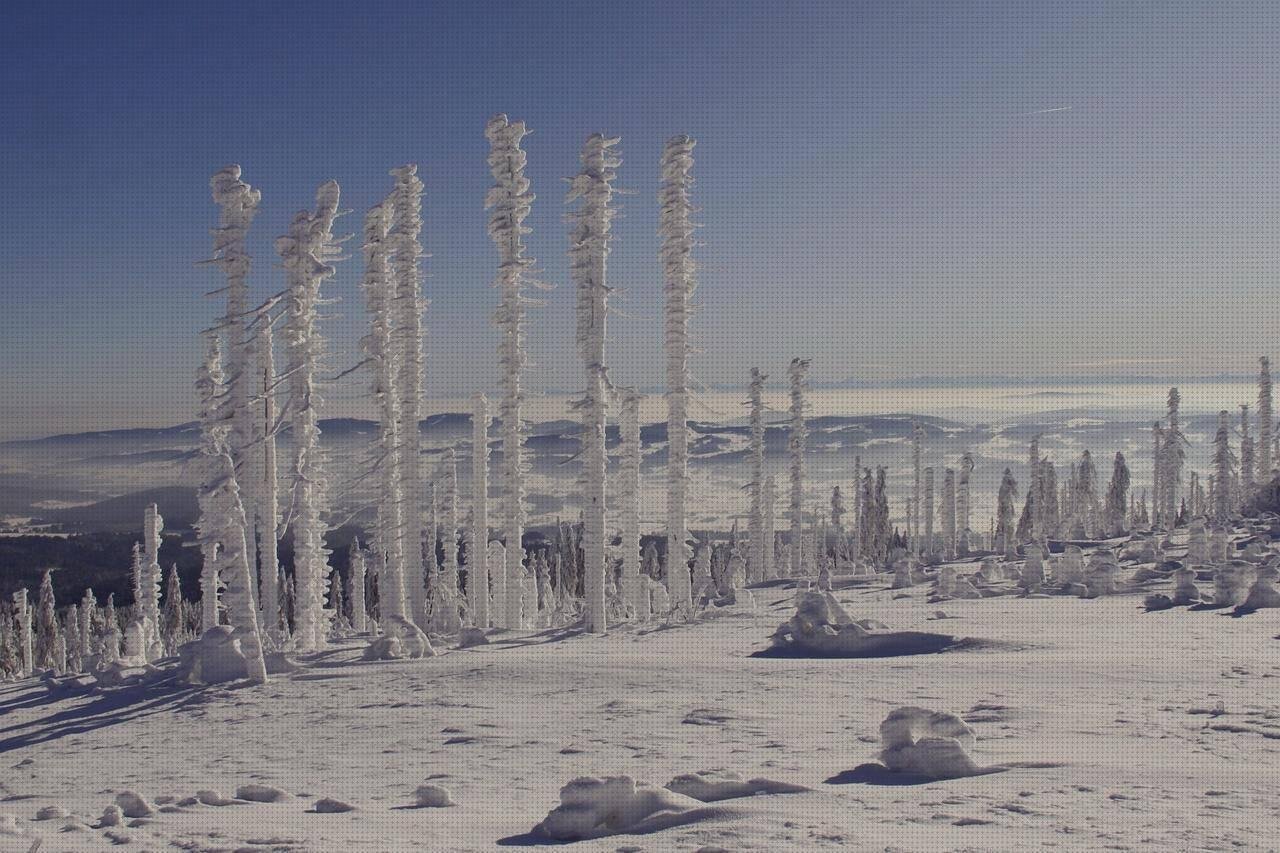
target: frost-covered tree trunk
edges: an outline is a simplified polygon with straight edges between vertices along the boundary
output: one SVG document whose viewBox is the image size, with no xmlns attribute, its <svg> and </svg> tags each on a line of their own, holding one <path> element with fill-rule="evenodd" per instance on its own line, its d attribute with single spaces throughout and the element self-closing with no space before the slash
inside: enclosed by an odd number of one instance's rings
<svg viewBox="0 0 1280 853">
<path fill-rule="evenodd" d="M 318 373 L 323 351 L 323 341 L 316 326 L 321 284 L 335 272 L 332 262 L 339 258 L 331 227 L 338 212 L 340 190 L 336 181 L 328 181 L 317 188 L 315 213 L 299 212 L 293 219 L 288 234 L 277 239 L 276 248 L 286 271 L 288 285 L 284 331 L 289 389 L 288 405 L 294 448 L 292 496 L 290 502 L 294 546 L 296 647 L 307 652 L 323 647 L 328 635 L 328 614 L 325 607 L 329 570 L 327 559 L 330 552 L 325 543 L 327 499 L 323 457 L 320 446 Z"/>
<path fill-rule="evenodd" d="M 807 437 L 807 429 L 805 415 L 805 379 L 809 361 L 794 357 L 789 366 L 790 392 L 790 430 L 788 446 L 789 452 L 790 499 L 789 530 L 790 555 L 789 566 L 791 576 L 798 577 L 803 573 L 803 497 L 805 473 L 805 453 Z"/>
<path fill-rule="evenodd" d="M 911 551 L 918 555 L 922 553 L 921 542 L 921 512 L 923 477 L 923 429 L 918 422 L 913 421 L 911 425 L 912 433 L 912 451 L 913 485 L 908 516 L 908 529 Z"/>
<path fill-rule="evenodd" d="M 438 536 L 442 553 L 442 566 L 432 600 L 432 626 L 434 630 L 445 633 L 458 630 L 459 583 L 458 566 L 458 516 L 459 504 L 456 449 L 450 446 L 446 451 L 437 480 L 441 482 L 441 488 Z"/>
<path fill-rule="evenodd" d="M 380 473 L 377 506 L 377 569 L 380 612 L 383 619 L 409 616 L 405 593 L 406 503 L 403 490 L 406 484 L 401 467 L 404 460 L 402 443 L 395 333 L 395 284 L 389 268 L 392 211 L 389 202 L 372 207 L 365 218 L 363 252 L 365 264 L 364 288 L 371 332 L 362 340 L 362 347 L 373 374 L 372 393 L 378 408 L 379 428 L 376 457 L 372 464 Z M 414 609 L 413 618 L 420 618 L 420 613 Z"/>
<path fill-rule="evenodd" d="M 422 552 L 425 519 L 420 502 L 423 487 L 420 424 L 422 408 L 424 356 L 422 316 L 426 306 L 422 296 L 420 264 L 423 251 L 420 243 L 422 183 L 417 176 L 417 165 L 407 165 L 391 170 L 396 182 L 389 200 L 391 209 L 387 244 L 392 286 L 388 291 L 392 319 L 391 342 L 395 376 L 394 392 L 398 398 L 397 406 L 399 459 L 398 463 L 402 567 L 392 568 L 392 589 L 383 602 L 382 617 L 398 616 L 421 622 L 425 615 L 425 578 Z M 400 591 L 393 585 L 398 578 Z"/>
<path fill-rule="evenodd" d="M 368 629 L 366 594 L 366 583 L 367 565 L 364 551 L 360 547 L 358 540 L 353 540 L 350 553 L 350 588 L 348 597 L 351 603 L 352 617 L 352 630 L 359 634 L 365 633 Z"/>
<path fill-rule="evenodd" d="M 763 568 L 764 572 L 763 579 L 775 579 L 778 575 L 775 555 L 776 483 L 774 477 L 770 476 L 765 479 L 762 491 L 763 518 L 762 523 L 762 536 L 766 553 L 764 559 Z"/>
<path fill-rule="evenodd" d="M 942 494 L 942 517 L 941 521 L 943 541 L 944 558 L 948 560 L 955 559 L 956 553 L 956 478 L 954 469 L 946 468 L 944 475 Z"/>
<path fill-rule="evenodd" d="M 218 571 L 214 582 L 225 584 L 220 596 L 230 625 L 236 630 L 251 681 L 265 684 L 267 677 L 263 655 L 252 557 L 248 545 L 248 520 L 240 494 L 234 464 L 227 442 L 233 427 L 234 411 L 228 394 L 223 393 L 220 380 L 217 339 L 212 337 L 209 355 L 198 371 L 196 385 L 202 403 L 202 442 L 200 457 L 203 473 L 199 495 L 200 513 L 197 532 L 202 545 L 208 544 L 217 554 Z M 151 563 L 153 545 L 157 551 L 161 521 L 158 514 L 149 512 L 147 520 L 147 561 Z M 143 609 L 143 626 L 149 618 L 147 605 L 140 605 Z M 212 591 L 207 588 L 202 591 L 207 599 Z M 206 602 L 205 619 L 210 608 Z"/>
<path fill-rule="evenodd" d="M 641 600 L 647 596 L 640 573 L 640 484 L 641 450 L 639 415 L 640 395 L 630 390 L 625 393 L 620 416 L 620 432 L 622 455 L 619 471 L 619 505 L 622 559 L 621 566 L 621 590 L 627 604 L 636 618 L 643 618 L 650 610 Z"/>
<path fill-rule="evenodd" d="M 927 555 L 931 555 L 934 550 L 934 519 L 935 503 L 934 496 L 935 476 L 933 467 L 927 467 L 924 471 L 923 513 L 924 511 L 922 552 Z"/>
<path fill-rule="evenodd" d="M 257 316 L 255 327 L 258 383 L 255 388 L 260 400 L 255 407 L 256 423 L 253 436 L 260 453 L 261 464 L 255 474 L 260 478 L 254 508 L 254 522 L 257 535 L 258 573 L 263 631 L 275 643 L 282 639 L 279 587 L 280 583 L 280 569 L 278 553 L 279 523 L 279 502 L 277 448 L 275 430 L 276 412 L 273 319 L 264 311 Z"/>
<path fill-rule="evenodd" d="M 521 375 L 527 360 L 523 342 L 525 310 L 530 301 L 523 294 L 534 260 L 526 257 L 523 236 L 532 230 L 523 225 L 535 198 L 524 172 L 528 159 L 520 144 L 527 131 L 523 122 L 509 122 L 505 114 L 491 117 L 485 131 L 490 143 L 489 165 L 494 182 L 488 193 L 485 206 L 491 210 L 488 229 L 500 257 L 496 286 L 501 290 L 495 321 L 501 336 L 498 349 L 502 398 L 500 406 L 503 458 L 500 474 L 500 499 L 505 544 L 505 567 L 492 567 L 503 573 L 508 594 L 503 623 L 510 628 L 521 628 L 520 596 L 510 593 L 519 589 L 524 576 L 524 465 Z"/>
<path fill-rule="evenodd" d="M 1231 451 L 1229 442 L 1230 432 L 1229 412 L 1225 410 L 1219 412 L 1219 421 L 1216 434 L 1213 460 L 1215 468 L 1213 503 L 1213 520 L 1218 525 L 1224 527 L 1230 522 L 1232 512 L 1230 484 L 1233 476 L 1236 461 Z"/>
<path fill-rule="evenodd" d="M 488 432 L 489 420 L 487 400 L 483 394 L 476 394 L 473 398 L 472 474 L 471 478 L 472 498 L 472 523 L 467 552 L 468 594 L 474 626 L 486 630 L 491 624 L 489 607 L 490 579 L 488 562 Z M 501 603 L 505 590 L 497 590 L 495 597 Z"/>
<path fill-rule="evenodd" d="M 1161 514 L 1169 530 L 1175 528 L 1178 514 L 1177 507 L 1185 455 L 1186 440 L 1181 431 L 1179 418 L 1180 396 L 1177 388 L 1171 388 L 1168 395 L 1168 415 L 1163 444 L 1165 461 L 1162 474 L 1163 493 Z"/>
<path fill-rule="evenodd" d="M 765 432 L 763 395 L 766 376 L 757 368 L 752 368 L 749 394 L 752 474 L 750 485 L 750 497 L 749 532 L 751 547 L 747 583 L 755 582 L 770 576 L 767 564 L 768 559 L 763 514 L 764 463 L 765 459 Z"/>
<path fill-rule="evenodd" d="M 606 481 L 607 459 L 605 445 L 609 383 L 605 361 L 607 300 L 610 290 L 606 280 L 612 221 L 617 211 L 612 207 L 613 181 L 621 161 L 612 150 L 619 140 L 593 133 L 585 142 L 581 155 L 582 171 L 572 180 L 566 203 L 582 202 L 572 216 L 573 226 L 569 254 L 572 277 L 577 287 L 577 347 L 585 369 L 586 394 L 577 404 L 583 418 L 583 521 L 585 624 L 586 630 L 597 633 L 606 631 L 605 555 Z"/>
<path fill-rule="evenodd" d="M 214 516 L 214 492 L 217 482 L 217 471 L 209 461 L 219 450 L 219 399 L 225 393 L 220 340 L 216 335 L 210 335 L 206 356 L 197 373 L 196 390 L 200 405 L 201 443 L 201 470 L 197 495 L 201 521 L 197 523 L 197 540 L 202 554 L 201 585 L 201 633 L 218 624 L 220 589 L 218 523 Z M 141 557 L 135 549 L 135 587 L 140 591 L 142 584 Z"/>
<path fill-rule="evenodd" d="M 664 275 L 664 337 L 667 379 L 668 445 L 667 478 L 667 583 L 673 607 L 692 608 L 692 593 L 689 566 L 691 556 L 686 512 L 688 449 L 687 409 L 689 340 L 688 324 L 692 311 L 690 303 L 696 284 L 693 255 L 695 226 L 691 218 L 693 207 L 691 197 L 694 140 L 684 134 L 667 139 L 660 162 L 661 186 L 659 193 L 659 231 L 662 241 L 660 254 Z"/>
<path fill-rule="evenodd" d="M 1264 356 L 1259 359 L 1260 368 L 1258 382 L 1257 421 L 1258 427 L 1257 454 L 1257 482 L 1264 486 L 1271 482 L 1273 459 L 1272 437 L 1273 433 L 1272 382 L 1270 372 L 1270 359 Z"/>
<path fill-rule="evenodd" d="M 1040 435 L 1036 434 L 1031 440 L 1029 454 L 1029 487 L 1026 497 L 1028 514 L 1028 527 L 1025 541 L 1038 542 L 1044 531 L 1041 517 L 1042 511 L 1040 504 L 1040 499 L 1043 493 L 1042 469 L 1039 448 Z"/>
<path fill-rule="evenodd" d="M 161 636 L 167 653 L 171 654 L 175 651 L 181 640 L 183 631 L 183 601 L 176 563 L 171 568 L 167 578 L 166 583 L 161 629 Z"/>
<path fill-rule="evenodd" d="M 958 537 L 957 549 L 960 554 L 967 554 L 970 549 L 971 525 L 971 503 L 970 478 L 975 467 L 972 455 L 966 452 L 962 456 L 960 466 L 956 497 Z"/>
<path fill-rule="evenodd" d="M 1164 469 L 1167 461 L 1165 457 L 1165 439 L 1163 425 L 1158 421 L 1153 424 L 1153 477 L 1151 495 L 1151 522 L 1156 529 L 1163 527 L 1161 515 L 1163 504 L 1164 476 Z"/>
</svg>

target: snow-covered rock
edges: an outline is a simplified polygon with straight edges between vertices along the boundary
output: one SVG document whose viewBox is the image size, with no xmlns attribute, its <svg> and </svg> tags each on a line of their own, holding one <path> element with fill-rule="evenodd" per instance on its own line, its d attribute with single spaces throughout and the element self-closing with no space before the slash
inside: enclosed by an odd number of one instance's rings
<svg viewBox="0 0 1280 853">
<path fill-rule="evenodd" d="M 1242 605 L 1247 597 L 1254 582 L 1255 570 L 1251 564 L 1237 560 L 1233 560 L 1219 567 L 1214 575 L 1214 605 L 1221 607 Z"/>
<path fill-rule="evenodd" d="M 946 779 L 977 775 L 983 772 L 968 754 L 975 741 L 973 730 L 957 715 L 909 706 L 896 709 L 881 723 L 880 730 L 882 745 L 881 760 L 890 771 L 939 779 Z"/>
<path fill-rule="evenodd" d="M 1241 606 L 1241 610 L 1249 612 L 1267 608 L 1280 608 L 1280 593 L 1275 586 L 1276 580 L 1280 577 L 1280 573 L 1274 564 L 1267 564 L 1258 569 L 1255 581 L 1251 587 L 1245 600 Z"/>
<path fill-rule="evenodd" d="M 340 800 L 333 798 L 326 797 L 316 800 L 313 806 L 313 811 L 322 814 L 334 814 L 350 812 L 355 810 L 355 806 Z"/>
</svg>

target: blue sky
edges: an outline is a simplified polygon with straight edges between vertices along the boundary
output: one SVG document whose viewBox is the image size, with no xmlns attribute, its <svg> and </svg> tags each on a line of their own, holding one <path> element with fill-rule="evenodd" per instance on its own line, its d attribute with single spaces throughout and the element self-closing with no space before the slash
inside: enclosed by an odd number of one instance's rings
<svg viewBox="0 0 1280 853">
<path fill-rule="evenodd" d="M 270 242 L 328 177 L 342 183 L 347 232 L 358 231 L 362 212 L 390 188 L 389 168 L 416 161 L 424 182 L 429 394 L 448 397 L 494 387 L 493 252 L 485 234 L 485 118 L 498 111 L 525 120 L 535 203 L 529 247 L 554 289 L 530 321 L 534 391 L 577 387 L 562 180 L 576 171 L 580 142 L 594 130 L 622 136 L 622 212 L 611 262 L 612 283 L 625 291 L 610 331 L 615 379 L 648 387 L 661 381 L 656 215 L 657 158 L 668 135 L 695 135 L 701 231 L 697 377 L 712 386 L 743 382 L 752 363 L 780 378 L 791 355 L 812 356 L 815 382 L 921 376 L 1156 376 L 1165 380 L 1248 371 L 1276 337 L 1278 106 L 1277 7 L 1264 3 L 412 3 L 323 4 L 8 4 L 0 38 L 0 176 L 7 195 L 0 209 L 0 394 L 6 403 L 0 436 L 124 423 L 163 423 L 190 418 L 198 333 L 217 313 L 215 272 L 192 263 L 206 256 L 215 216 L 207 176 L 230 161 L 264 194 L 252 241 L 255 293 L 264 297 L 282 285 Z M 331 282 L 334 318 L 327 324 L 335 370 L 352 364 L 364 321 L 354 256 Z"/>
</svg>

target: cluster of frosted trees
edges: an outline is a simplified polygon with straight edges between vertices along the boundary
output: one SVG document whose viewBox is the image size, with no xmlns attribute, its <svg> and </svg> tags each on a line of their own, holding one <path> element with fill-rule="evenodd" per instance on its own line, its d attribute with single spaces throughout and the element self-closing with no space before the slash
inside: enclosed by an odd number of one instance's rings
<svg viewBox="0 0 1280 853">
<path fill-rule="evenodd" d="M 79 601 L 60 608 L 54 598 L 53 570 L 46 570 L 34 599 L 26 588 L 13 593 L 11 601 L 0 604 L 0 678 L 17 678 L 45 671 L 68 675 L 98 671 L 110 664 L 141 665 L 175 653 L 179 646 L 199 635 L 201 614 L 183 597 L 176 567 L 172 565 L 163 580 L 159 560 L 163 520 L 154 504 L 144 512 L 144 541 L 134 546 L 132 569 L 133 605 L 117 608 L 112 594 L 100 605 L 92 589 L 86 589 Z"/>
<path fill-rule="evenodd" d="M 276 244 L 286 278 L 284 291 L 254 307 L 247 296 L 250 261 L 244 242 L 262 198 L 233 165 L 216 173 L 210 183 L 220 214 L 211 261 L 225 276 L 226 312 L 206 334 L 209 346 L 196 383 L 201 402 L 202 435 L 199 540 L 203 560 L 201 625 L 230 624 L 254 663 L 269 649 L 317 650 L 335 628 L 372 629 L 423 643 L 426 632 L 448 633 L 463 627 L 516 627 L 579 615 L 588 631 L 605 631 L 611 612 L 624 618 L 688 611 L 693 603 L 690 538 L 686 523 L 688 335 L 694 280 L 691 174 L 694 140 L 682 135 L 669 140 L 662 154 L 660 202 L 671 454 L 665 584 L 643 576 L 639 526 L 639 397 L 612 384 L 605 361 L 608 279 L 618 140 L 595 133 L 583 145 L 580 171 L 570 182 L 569 266 L 577 294 L 577 340 L 586 391 L 576 405 L 583 423 L 581 556 L 556 548 L 534 555 L 525 549 L 523 373 L 525 322 L 533 259 L 526 255 L 524 223 L 535 199 L 525 174 L 524 125 L 499 114 L 485 126 L 493 183 L 486 197 L 489 234 L 497 251 L 498 431 L 503 456 L 495 474 L 497 501 L 489 506 L 489 400 L 476 397 L 470 495 L 458 494 L 456 452 L 427 466 L 420 438 L 423 403 L 422 185 L 412 165 L 393 170 L 394 188 L 363 218 L 364 293 L 370 326 L 361 348 L 380 428 L 362 476 L 375 484 L 375 525 L 367 545 L 355 547 L 346 582 L 335 582 L 328 558 L 329 480 L 319 434 L 325 344 L 318 330 L 323 282 L 334 274 L 340 240 L 333 234 L 340 189 L 331 181 L 317 189 L 315 210 L 300 212 Z M 607 529 L 605 433 L 612 408 L 620 405 L 625 448 L 620 495 L 622 554 Z M 281 479 L 275 441 L 284 427 L 291 433 L 291 453 Z M 285 532 L 293 537 L 294 566 L 287 578 L 277 554 Z M 283 370 L 275 369 L 275 329 L 285 355 Z"/>
</svg>

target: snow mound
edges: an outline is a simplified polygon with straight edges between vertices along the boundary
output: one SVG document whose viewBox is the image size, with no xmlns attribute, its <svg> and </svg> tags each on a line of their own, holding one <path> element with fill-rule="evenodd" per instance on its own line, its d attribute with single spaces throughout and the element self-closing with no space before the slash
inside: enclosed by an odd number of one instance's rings
<svg viewBox="0 0 1280 853">
<path fill-rule="evenodd" d="M 38 821 L 55 820 L 70 817 L 70 813 L 64 808 L 58 805 L 50 805 L 42 807 L 37 811 L 34 819 Z"/>
<path fill-rule="evenodd" d="M 198 802 L 205 805 L 214 806 L 228 806 L 236 804 L 236 800 L 226 797 L 221 793 L 215 790 L 205 789 L 197 791 L 195 796 Z"/>
<path fill-rule="evenodd" d="M 313 812 L 323 814 L 334 814 L 354 811 L 355 807 L 343 801 L 332 798 L 325 797 L 317 800 L 313 806 Z"/>
<path fill-rule="evenodd" d="M 599 778 L 579 777 L 560 789 L 561 804 L 551 811 L 535 831 L 548 838 L 560 841 L 573 841 L 605 837 L 618 834 L 644 834 L 702 819 L 712 814 L 699 800 L 625 776 Z"/>
<path fill-rule="evenodd" d="M 880 726 L 882 744 L 881 761 L 890 771 L 936 779 L 947 779 L 979 775 L 984 772 L 967 753 L 976 740 L 972 729 L 959 717 L 953 714 L 933 711 L 919 707 L 907 706 L 893 710 Z"/>
<path fill-rule="evenodd" d="M 385 631 L 383 635 L 375 638 L 365 650 L 362 657 L 367 661 L 418 659 L 435 656 L 435 651 L 425 633 L 409 620 L 398 616 L 391 616 L 386 619 L 383 626 Z"/>
<path fill-rule="evenodd" d="M 456 805 L 452 798 L 450 791 L 444 787 L 430 784 L 422 784 L 414 791 L 415 802 L 418 807 L 431 808 L 447 807 Z"/>
<path fill-rule="evenodd" d="M 1256 579 L 1251 587 L 1243 604 L 1238 608 L 1241 612 L 1246 613 L 1266 608 L 1280 608 L 1280 594 L 1275 585 L 1280 573 L 1274 565 L 1268 564 L 1258 568 Z"/>
<path fill-rule="evenodd" d="M 125 817 L 134 818 L 143 818 L 153 816 L 155 812 L 155 807 L 145 799 L 133 791 L 123 791 L 116 796 L 116 804 L 120 809 Z"/>
<path fill-rule="evenodd" d="M 14 815 L 4 814 L 0 816 L 0 835 L 12 836 L 21 835 L 23 831 L 17 824 Z"/>
<path fill-rule="evenodd" d="M 112 804 L 106 806 L 100 819 L 98 828 L 102 829 L 122 826 L 124 817 L 120 805 Z"/>
<path fill-rule="evenodd" d="M 804 655 L 823 657 L 876 657 L 931 653 L 953 646 L 957 640 L 950 635 L 911 631 L 893 631 L 873 620 L 853 620 L 830 592 L 808 589 L 797 594 L 795 615 L 774 632 L 772 653 Z"/>
<path fill-rule="evenodd" d="M 215 684 L 244 679 L 249 675 L 248 665 L 241 648 L 239 638 L 235 636 L 235 629 L 227 625 L 215 625 L 207 630 L 201 637 L 179 648 L 179 671 L 186 682 L 194 684 Z"/>
<path fill-rule="evenodd" d="M 722 770 L 705 770 L 677 776 L 665 786 L 669 790 L 705 803 L 764 794 L 779 794 L 800 793 L 812 790 L 806 787 L 764 778 L 755 778 L 743 781 L 738 773 Z"/>
<path fill-rule="evenodd" d="M 234 798 L 245 801 L 263 803 L 278 803 L 286 800 L 291 796 L 281 789 L 265 785 L 251 783 L 237 787 Z"/>
</svg>

